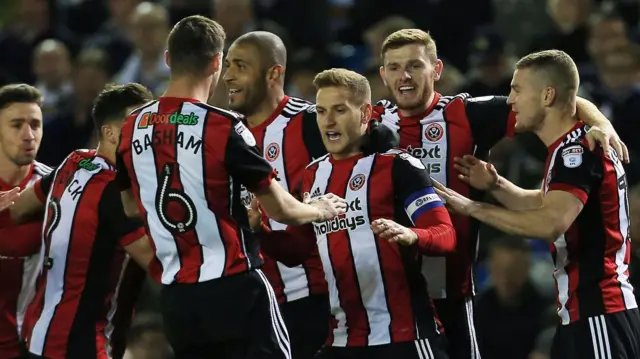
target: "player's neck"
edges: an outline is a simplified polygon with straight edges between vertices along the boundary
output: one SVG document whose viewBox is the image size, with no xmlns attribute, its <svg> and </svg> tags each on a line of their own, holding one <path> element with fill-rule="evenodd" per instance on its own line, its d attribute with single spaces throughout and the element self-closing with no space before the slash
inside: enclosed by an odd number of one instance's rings
<svg viewBox="0 0 640 359">
<path fill-rule="evenodd" d="M 5 157 L 0 157 L 0 180 L 5 183 L 10 185 L 15 186 L 19 185 L 25 178 L 28 174 L 30 170 L 31 164 L 20 166 L 17 165 Z"/>
<path fill-rule="evenodd" d="M 412 117 L 418 115 L 427 111 L 433 102 L 434 100 L 435 95 L 435 91 L 431 91 L 429 95 L 427 97 L 427 101 L 423 104 L 422 105 L 415 108 L 409 109 L 398 108 L 399 111 L 402 116 L 406 118 L 407 117 Z"/>
<path fill-rule="evenodd" d="M 274 112 L 279 107 L 283 100 L 285 96 L 284 92 L 281 88 L 280 90 L 268 95 L 256 111 L 252 114 L 247 116 L 246 119 L 247 123 L 250 128 L 256 127 L 260 125 L 270 118 Z"/>
<path fill-rule="evenodd" d="M 574 126 L 578 120 L 573 111 L 567 110 L 550 110 L 541 125 L 540 129 L 536 131 L 537 135 L 546 146 L 548 147 L 565 134 Z"/>
<path fill-rule="evenodd" d="M 101 142 L 99 142 L 96 148 L 96 155 L 107 159 L 110 163 L 115 164 L 116 160 L 115 156 L 116 150 L 110 146 Z"/>
<path fill-rule="evenodd" d="M 204 103 L 207 103 L 209 99 L 212 86 L 212 79 L 200 80 L 195 80 L 194 78 L 187 76 L 178 77 L 172 78 L 170 82 L 162 96 L 165 97 L 188 98 L 197 100 Z"/>
<path fill-rule="evenodd" d="M 355 143 L 349 146 L 339 153 L 331 153 L 331 157 L 336 160 L 345 160 L 362 154 L 363 153 L 362 148 L 362 143 L 363 138 L 362 138 Z"/>
</svg>

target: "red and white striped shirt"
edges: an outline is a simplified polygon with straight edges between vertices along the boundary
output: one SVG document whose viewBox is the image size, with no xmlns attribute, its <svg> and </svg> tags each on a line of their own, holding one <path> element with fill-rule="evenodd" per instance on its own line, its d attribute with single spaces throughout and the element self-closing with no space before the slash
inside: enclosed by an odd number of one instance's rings
<svg viewBox="0 0 640 359">
<path fill-rule="evenodd" d="M 41 260 L 39 254 L 41 243 L 42 223 L 38 221 L 24 225 L 0 228 L 0 358 L 12 358 L 19 357 L 21 353 L 19 341 L 19 336 L 27 307 L 33 297 L 36 288 L 35 284 Z M 19 185 L 21 189 L 31 185 L 51 172 L 51 168 L 34 160 L 27 175 Z M 0 180 L 0 191 L 8 190 L 14 187 Z"/>
</svg>

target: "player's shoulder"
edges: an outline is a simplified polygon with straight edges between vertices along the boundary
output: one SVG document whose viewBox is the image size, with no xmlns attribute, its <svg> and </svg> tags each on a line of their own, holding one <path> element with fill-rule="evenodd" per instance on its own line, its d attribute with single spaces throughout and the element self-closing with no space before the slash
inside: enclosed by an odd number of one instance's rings
<svg viewBox="0 0 640 359">
<path fill-rule="evenodd" d="M 146 109 L 147 109 L 157 104 L 158 104 L 158 100 L 153 100 L 146 103 L 145 104 L 134 109 L 128 114 L 128 118 L 134 117 L 135 118 L 136 117 L 142 112 Z"/>
<path fill-rule="evenodd" d="M 394 166 L 398 166 L 404 168 L 414 169 L 421 170 L 426 170 L 425 166 L 420 159 L 416 158 L 404 149 L 395 148 L 387 151 L 383 153 L 381 153 L 375 155 L 384 159 L 392 159 L 392 161 L 387 161 Z"/>
<path fill-rule="evenodd" d="M 311 102 L 297 97 L 289 96 L 287 101 L 281 110 L 280 115 L 289 118 L 315 118 L 316 114 L 316 105 Z"/>
<path fill-rule="evenodd" d="M 320 163 L 329 160 L 329 154 L 326 154 L 322 156 L 311 161 L 305 168 L 307 170 L 315 170 Z"/>
<path fill-rule="evenodd" d="M 596 160 L 602 156 L 601 150 L 597 148 L 595 151 L 591 151 L 586 138 L 587 126 L 583 126 L 575 129 L 566 135 L 551 154 L 555 154 L 554 164 L 562 164 L 566 167 L 571 168 L 576 168 L 586 161 L 592 161 Z"/>
<path fill-rule="evenodd" d="M 382 99 L 377 102 L 373 107 L 373 117 L 377 118 L 381 120 L 386 118 L 393 117 L 395 118 L 398 117 L 398 106 L 394 103 L 386 99 Z"/>
<path fill-rule="evenodd" d="M 229 120 L 233 125 L 236 122 L 240 122 L 244 121 L 244 116 L 241 114 L 232 110 L 224 109 L 201 102 L 193 102 L 192 105 L 206 111 L 208 116 L 212 118 L 223 120 Z"/>
<path fill-rule="evenodd" d="M 33 173 L 38 176 L 43 177 L 49 174 L 53 171 L 53 168 L 43 163 L 37 161 L 33 161 Z"/>
</svg>

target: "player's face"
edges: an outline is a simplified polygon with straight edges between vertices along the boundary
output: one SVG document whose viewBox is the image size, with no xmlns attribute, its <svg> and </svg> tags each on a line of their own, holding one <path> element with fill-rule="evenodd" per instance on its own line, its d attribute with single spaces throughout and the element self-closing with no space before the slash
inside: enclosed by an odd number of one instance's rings
<svg viewBox="0 0 640 359">
<path fill-rule="evenodd" d="M 385 84 L 391 92 L 398 107 L 404 110 L 411 110 L 420 109 L 427 106 L 427 102 L 434 88 L 434 83 L 439 77 L 442 70 L 442 63 L 439 59 L 435 63 L 429 58 L 424 45 L 411 44 L 395 49 L 391 49 L 387 51 L 384 57 L 384 63 L 380 70 L 380 74 Z"/>
<path fill-rule="evenodd" d="M 341 87 L 328 87 L 319 89 L 316 96 L 316 103 L 317 119 L 323 142 L 328 152 L 338 158 L 346 158 L 351 156 L 360 152 L 360 145 L 362 137 L 366 129 L 367 122 L 370 117 L 371 105 L 367 103 L 359 105 L 355 103 L 351 93 L 348 89 Z"/>
<path fill-rule="evenodd" d="M 260 58 L 258 52 L 252 46 L 232 45 L 229 50 L 225 62 L 225 66 L 226 70 L 223 79 L 227 87 L 229 96 L 229 108 L 248 116 L 255 113 L 260 105 L 266 97 L 267 88 L 266 73 L 260 63 Z"/>
<path fill-rule="evenodd" d="M 532 71 L 528 69 L 516 69 L 511 83 L 511 90 L 507 101 L 511 106 L 516 115 L 516 125 L 515 129 L 517 132 L 534 131 L 537 129 L 544 119 L 545 109 L 543 99 L 543 89 Z"/>
<path fill-rule="evenodd" d="M 34 103 L 14 103 L 0 110 L 0 156 L 4 157 L 19 167 L 30 164 L 35 159 L 42 137 L 42 112 L 40 107 Z"/>
</svg>

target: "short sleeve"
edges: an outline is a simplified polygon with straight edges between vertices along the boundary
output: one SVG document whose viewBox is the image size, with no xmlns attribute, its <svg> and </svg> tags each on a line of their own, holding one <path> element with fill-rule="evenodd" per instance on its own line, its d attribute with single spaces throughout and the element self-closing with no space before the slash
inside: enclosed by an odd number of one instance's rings
<svg viewBox="0 0 640 359">
<path fill-rule="evenodd" d="M 327 152 L 324 145 L 317 121 L 316 107 L 313 105 L 306 109 L 302 117 L 303 124 L 302 122 L 303 139 L 308 152 L 312 160 L 320 157 L 326 154 Z"/>
<path fill-rule="evenodd" d="M 105 188 L 101 197 L 99 205 L 100 220 L 110 229 L 114 237 L 118 239 L 118 243 L 124 247 L 134 242 L 146 234 L 141 219 L 133 219 L 126 216 L 124 210 L 120 195 L 120 191 L 115 181 L 111 181 Z"/>
<path fill-rule="evenodd" d="M 473 97 L 465 99 L 465 109 L 474 141 L 481 149 L 486 150 L 491 148 L 504 137 L 513 136 L 515 128 L 515 114 L 511 111 L 511 107 L 507 103 L 507 97 L 503 96 L 484 96 L 482 97 Z"/>
<path fill-rule="evenodd" d="M 116 176 L 115 180 L 118 187 L 122 192 L 131 188 L 131 181 L 123 158 L 119 151 L 116 154 Z"/>
<path fill-rule="evenodd" d="M 592 189 L 596 187 L 601 181 L 603 176 L 603 169 L 602 162 L 598 154 L 592 151 L 580 144 L 574 144 L 557 149 L 552 161 L 551 176 L 547 181 L 548 191 L 558 190 L 571 193 L 577 197 L 585 204 Z"/>
<path fill-rule="evenodd" d="M 277 175 L 268 162 L 263 158 L 259 149 L 257 148 L 255 139 L 248 128 L 241 122 L 239 121 L 231 128 L 225 151 L 225 163 L 230 175 L 238 182 L 246 187 L 250 192 L 256 192 L 269 186 L 272 179 Z"/>
<path fill-rule="evenodd" d="M 43 203 L 45 203 L 49 192 L 51 188 L 55 175 L 59 169 L 56 168 L 38 180 L 33 184 L 34 191 L 38 199 Z"/>
<path fill-rule="evenodd" d="M 435 208 L 444 206 L 440 198 L 435 192 L 434 188 L 427 169 L 421 161 L 407 153 L 401 153 L 395 157 L 392 172 L 393 182 L 396 195 L 396 207 L 401 206 L 412 223 L 415 224 L 420 216 L 429 211 Z"/>
</svg>

